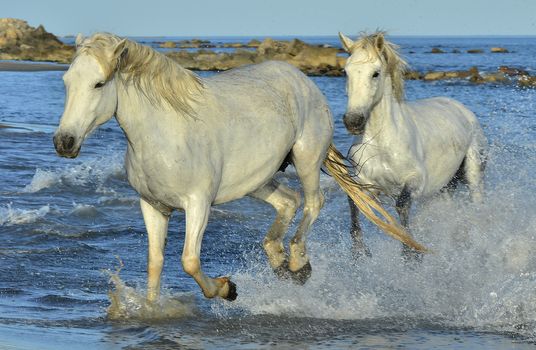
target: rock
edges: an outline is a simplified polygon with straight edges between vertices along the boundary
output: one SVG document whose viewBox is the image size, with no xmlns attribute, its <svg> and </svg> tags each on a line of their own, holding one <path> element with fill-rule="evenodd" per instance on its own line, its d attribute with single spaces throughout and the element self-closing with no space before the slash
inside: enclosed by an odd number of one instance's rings
<svg viewBox="0 0 536 350">
<path fill-rule="evenodd" d="M 406 71 L 405 74 L 404 78 L 407 80 L 420 80 L 424 78 L 424 77 L 420 72 L 416 71 Z"/>
<path fill-rule="evenodd" d="M 429 52 L 435 54 L 441 54 L 446 52 L 441 49 L 437 47 L 433 47 L 431 51 Z"/>
<path fill-rule="evenodd" d="M 470 49 L 466 51 L 468 52 L 466 53 L 475 54 L 480 54 L 484 52 L 482 49 Z"/>
<path fill-rule="evenodd" d="M 223 47 L 226 48 L 241 48 L 245 47 L 245 45 L 241 43 L 227 43 L 223 44 Z"/>
<path fill-rule="evenodd" d="M 25 21 L 19 19 L 7 18 L 0 18 L 0 59 L 5 60 L 20 60 L 43 61 L 50 61 L 64 63 L 69 63 L 74 52 L 74 47 L 62 43 L 57 37 L 52 34 L 47 32 L 43 26 L 41 25 L 36 28 L 32 27 Z"/>
<path fill-rule="evenodd" d="M 521 87 L 536 87 L 536 76 L 522 75 L 518 81 L 518 85 Z"/>
<path fill-rule="evenodd" d="M 236 48 L 235 52 L 218 53 L 206 50 L 201 50 L 193 52 L 181 51 L 166 54 L 173 59 L 186 68 L 197 70 L 225 70 L 233 68 L 246 64 L 258 63 L 269 60 L 279 60 L 287 62 L 295 66 L 307 74 L 312 75 L 343 76 L 344 72 L 343 69 L 346 59 L 343 57 L 338 56 L 339 48 L 310 45 L 298 39 L 287 41 L 277 41 L 267 37 L 264 41 L 260 42 L 251 40 L 247 45 L 238 43 L 234 44 L 225 44 L 225 47 Z M 259 45 L 255 51 L 249 50 L 243 50 L 239 48 Z"/>
<path fill-rule="evenodd" d="M 458 49 L 454 49 L 453 48 L 452 53 L 458 54 L 462 52 Z"/>
<path fill-rule="evenodd" d="M 518 68 L 505 66 L 500 66 L 498 69 L 498 71 L 503 73 L 507 75 L 508 76 L 520 76 L 524 75 L 528 76 L 529 74 L 526 70 Z"/>
<path fill-rule="evenodd" d="M 493 53 L 509 53 L 509 52 L 506 48 L 498 47 L 493 47 L 489 50 Z"/>
<path fill-rule="evenodd" d="M 258 48 L 260 46 L 261 42 L 259 40 L 253 39 L 249 41 L 246 45 L 248 47 L 254 48 Z"/>
<path fill-rule="evenodd" d="M 510 81 L 506 75 L 504 73 L 500 72 L 496 72 L 492 73 L 488 73 L 483 75 L 483 80 L 488 83 L 506 83 Z"/>
<path fill-rule="evenodd" d="M 469 71 L 470 75 L 468 80 L 474 83 L 480 83 L 484 82 L 484 80 L 480 74 L 477 67 L 473 66 L 475 67 L 470 68 Z"/>
<path fill-rule="evenodd" d="M 424 75 L 423 79 L 427 81 L 430 81 L 444 79 L 446 74 L 445 72 L 429 72 Z"/>
<path fill-rule="evenodd" d="M 159 47 L 162 48 L 176 48 L 177 46 L 178 45 L 174 42 L 170 41 L 165 41 L 167 42 L 160 43 Z"/>
</svg>

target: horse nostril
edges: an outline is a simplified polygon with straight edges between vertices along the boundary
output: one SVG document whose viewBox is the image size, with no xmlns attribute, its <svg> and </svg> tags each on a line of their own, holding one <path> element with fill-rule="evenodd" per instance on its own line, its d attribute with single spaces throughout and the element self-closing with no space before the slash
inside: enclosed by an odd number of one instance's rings
<svg viewBox="0 0 536 350">
<path fill-rule="evenodd" d="M 70 150 L 73 148 L 75 141 L 74 137 L 72 136 L 66 136 L 62 138 L 62 145 L 64 150 Z"/>
</svg>

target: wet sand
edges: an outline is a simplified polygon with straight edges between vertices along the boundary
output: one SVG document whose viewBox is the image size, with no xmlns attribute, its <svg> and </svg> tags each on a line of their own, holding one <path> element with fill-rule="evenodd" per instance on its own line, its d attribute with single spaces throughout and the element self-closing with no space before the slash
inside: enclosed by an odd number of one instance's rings
<svg viewBox="0 0 536 350">
<path fill-rule="evenodd" d="M 46 63 L 17 62 L 9 61 L 0 61 L 0 71 L 26 71 L 30 72 L 41 71 L 64 71 L 68 69 L 68 65 L 64 64 Z"/>
</svg>

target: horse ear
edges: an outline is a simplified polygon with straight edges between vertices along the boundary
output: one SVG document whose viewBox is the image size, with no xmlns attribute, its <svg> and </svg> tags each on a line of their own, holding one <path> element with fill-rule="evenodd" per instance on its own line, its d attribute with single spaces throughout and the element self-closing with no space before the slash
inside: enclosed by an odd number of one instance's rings
<svg viewBox="0 0 536 350">
<path fill-rule="evenodd" d="M 383 51 L 385 42 L 384 35 L 383 33 L 380 33 L 376 35 L 375 40 L 375 45 L 379 52 L 381 52 Z"/>
<path fill-rule="evenodd" d="M 82 34 L 80 33 L 78 33 L 76 37 L 75 42 L 76 47 L 79 47 L 82 43 L 84 40 L 84 38 Z"/>
<path fill-rule="evenodd" d="M 341 32 L 339 32 L 339 37 L 344 50 L 348 52 L 350 52 L 353 45 L 354 45 L 354 41 L 347 37 Z"/>
<path fill-rule="evenodd" d="M 116 60 L 117 62 L 116 69 L 117 71 L 125 60 L 128 53 L 128 47 L 126 46 L 127 42 L 127 39 L 123 39 L 115 46 L 113 56 Z"/>
</svg>

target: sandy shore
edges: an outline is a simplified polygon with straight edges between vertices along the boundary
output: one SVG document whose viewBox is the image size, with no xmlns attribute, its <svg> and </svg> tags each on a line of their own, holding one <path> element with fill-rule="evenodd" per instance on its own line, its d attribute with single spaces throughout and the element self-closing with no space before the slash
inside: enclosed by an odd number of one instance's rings
<svg viewBox="0 0 536 350">
<path fill-rule="evenodd" d="M 68 69 L 68 65 L 63 64 L 47 63 L 40 63 L 22 62 L 4 61 L 0 61 L 0 71 L 30 71 L 28 72 L 35 71 L 64 71 Z"/>
</svg>

